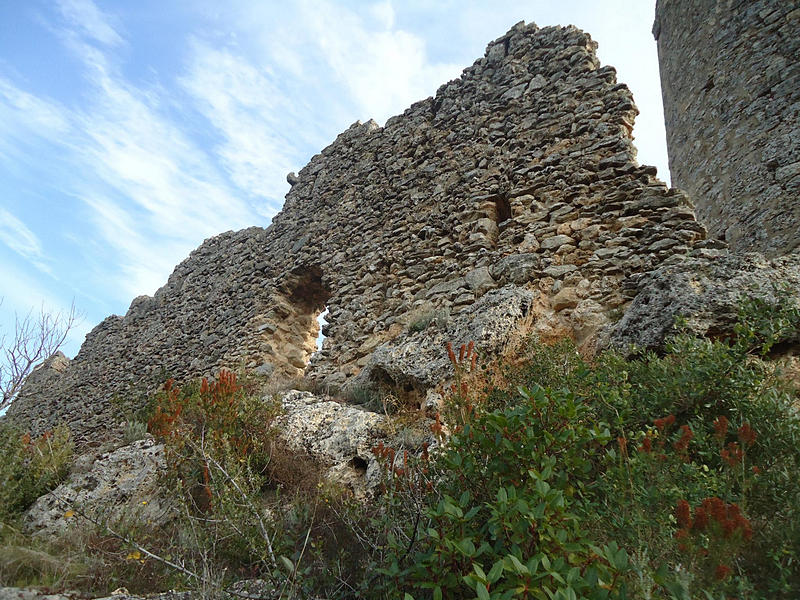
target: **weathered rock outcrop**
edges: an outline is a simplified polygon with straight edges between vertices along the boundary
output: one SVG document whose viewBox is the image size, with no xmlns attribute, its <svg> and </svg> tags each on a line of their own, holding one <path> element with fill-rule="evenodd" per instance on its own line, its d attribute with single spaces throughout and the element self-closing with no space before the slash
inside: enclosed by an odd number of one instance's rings
<svg viewBox="0 0 800 600">
<path fill-rule="evenodd" d="M 308 392 L 290 391 L 281 398 L 285 413 L 279 420 L 281 434 L 291 448 L 318 461 L 325 468 L 327 476 L 350 490 L 358 497 L 363 497 L 380 483 L 380 467 L 371 451 L 380 441 L 389 442 L 388 422 L 385 416 L 356 407 L 343 404 Z"/>
<path fill-rule="evenodd" d="M 655 168 L 637 165 L 631 135 L 636 109 L 628 88 L 617 82 L 614 68 L 600 66 L 591 37 L 574 27 L 538 27 L 521 23 L 487 47 L 486 55 L 431 97 L 415 104 L 381 128 L 373 122 L 352 125 L 293 178 L 285 205 L 268 229 L 254 228 L 209 239 L 182 263 L 153 297 L 137 297 L 124 317 L 111 316 L 92 331 L 67 371 L 46 390 L 26 388 L 9 410 L 9 417 L 36 432 L 65 419 L 82 441 L 103 434 L 115 419 L 109 400 L 116 396 L 136 402 L 168 376 L 181 379 L 238 366 L 289 377 L 303 374 L 330 387 L 344 386 L 370 362 L 375 349 L 406 331 L 410 313 L 429 306 L 454 316 L 474 310 L 476 301 L 489 290 L 509 285 L 536 287 L 539 302 L 552 308 L 551 326 L 586 340 L 634 296 L 625 279 L 657 267 L 669 257 L 685 255 L 705 235 L 686 196 L 655 179 Z M 329 310 L 324 347 L 307 366 L 317 334 L 316 317 L 325 306 Z"/>
<path fill-rule="evenodd" d="M 123 517 L 158 524 L 170 519 L 171 505 L 159 484 L 166 468 L 164 446 L 147 437 L 102 454 L 86 453 L 78 458 L 67 481 L 38 499 L 25 514 L 24 523 L 26 529 L 41 536 L 57 535 L 76 522 L 81 523 L 85 514 L 97 522 L 112 522 Z M 278 418 L 279 432 L 286 444 L 283 449 L 314 460 L 324 475 L 353 492 L 358 497 L 364 497 L 380 483 L 379 467 L 371 450 L 380 442 L 400 447 L 403 443 L 396 440 L 385 416 L 306 392 L 293 390 L 282 394 L 281 401 L 283 412 Z"/>
<path fill-rule="evenodd" d="M 717 258 L 694 258 L 671 262 L 642 277 L 639 282 L 640 291 L 618 324 L 614 327 L 610 337 L 611 343 L 621 348 L 633 345 L 646 350 L 662 349 L 665 339 L 676 332 L 676 317 L 682 317 L 686 331 L 707 337 L 728 337 L 734 334 L 733 327 L 737 321 L 742 298 L 755 297 L 770 303 L 777 303 L 776 293 L 783 287 L 795 292 L 800 288 L 800 255 L 796 254 L 769 260 L 760 254 L 752 253 L 741 255 L 723 255 Z M 800 342 L 799 330 L 794 341 Z"/>
<path fill-rule="evenodd" d="M 135 516 L 145 522 L 160 523 L 165 517 L 167 508 L 164 504 L 164 496 L 158 488 L 158 477 L 165 467 L 163 445 L 157 443 L 150 437 L 135 442 L 99 456 L 85 454 L 78 459 L 68 480 L 52 491 L 39 498 L 26 513 L 24 523 L 27 530 L 43 536 L 54 535 L 65 530 L 70 524 L 81 520 L 81 513 L 89 515 L 97 521 L 107 520 L 111 523 L 125 514 L 129 517 Z"/>
<path fill-rule="evenodd" d="M 532 312 L 534 303 L 541 293 L 511 285 L 488 293 L 475 303 L 470 311 L 462 311 L 450 319 L 432 323 L 423 330 L 405 333 L 375 349 L 365 367 L 352 382 L 352 386 L 362 386 L 367 388 L 386 387 L 396 393 L 414 394 L 419 404 L 424 400 L 426 391 L 453 377 L 454 369 L 447 353 L 443 350 L 449 341 L 456 346 L 473 342 L 482 354 L 497 355 L 504 349 L 523 321 Z"/>
</svg>

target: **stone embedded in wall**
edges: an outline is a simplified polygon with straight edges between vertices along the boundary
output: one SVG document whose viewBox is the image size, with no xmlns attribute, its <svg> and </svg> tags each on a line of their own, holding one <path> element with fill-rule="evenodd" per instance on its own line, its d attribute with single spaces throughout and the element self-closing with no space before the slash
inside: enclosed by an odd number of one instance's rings
<svg viewBox="0 0 800 600">
<path fill-rule="evenodd" d="M 695 220 L 690 199 L 656 179 L 654 167 L 638 166 L 630 132 L 637 110 L 628 87 L 617 82 L 614 68 L 600 65 L 591 36 L 573 27 L 538 27 L 521 23 L 487 47 L 486 54 L 436 93 L 380 126 L 371 121 L 352 125 L 295 176 L 284 207 L 268 229 L 253 228 L 208 239 L 179 266 L 153 298 L 136 299 L 125 317 L 110 317 L 93 330 L 58 384 L 14 402 L 7 414 L 22 425 L 42 428 L 65 419 L 83 442 L 102 434 L 117 418 L 110 401 L 114 396 L 136 405 L 167 377 L 182 379 L 212 373 L 222 367 L 243 368 L 289 378 L 305 374 L 322 385 L 345 386 L 369 363 L 377 348 L 407 331 L 408 316 L 426 306 L 454 317 L 472 310 L 483 294 L 510 284 L 535 290 L 546 326 L 590 345 L 593 334 L 633 297 L 635 289 L 626 282 L 673 256 L 684 256 L 706 232 Z M 323 348 L 311 357 L 319 312 L 329 309 Z"/>
<path fill-rule="evenodd" d="M 445 348 L 448 341 L 456 347 L 473 342 L 483 356 L 495 356 L 501 353 L 526 317 L 531 314 L 538 292 L 510 284 L 486 294 L 472 305 L 470 311 L 463 311 L 441 323 L 432 323 L 421 331 L 409 331 L 376 348 L 357 377 L 352 380 L 351 385 L 369 388 L 385 388 L 392 393 L 415 396 L 404 401 L 408 405 L 412 399 L 419 405 L 423 404 L 428 390 L 453 377 L 454 370 Z"/>
<path fill-rule="evenodd" d="M 698 219 L 707 226 L 711 235 L 726 240 L 734 251 L 761 251 L 772 257 L 800 248 L 800 59 L 800 0 L 658 0 L 653 32 L 657 39 L 672 185 L 687 191 L 697 205 Z"/>
</svg>

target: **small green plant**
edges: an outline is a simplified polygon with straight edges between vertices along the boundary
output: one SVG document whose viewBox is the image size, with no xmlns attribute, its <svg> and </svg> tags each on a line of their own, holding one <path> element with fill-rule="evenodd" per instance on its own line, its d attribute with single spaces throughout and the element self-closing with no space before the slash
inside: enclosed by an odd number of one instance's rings
<svg viewBox="0 0 800 600">
<path fill-rule="evenodd" d="M 126 421 L 123 433 L 124 443 L 129 444 L 133 442 L 145 438 L 148 432 L 148 427 L 146 422 L 144 422 L 133 420 Z"/>
<path fill-rule="evenodd" d="M 72 446 L 69 429 L 63 425 L 34 438 L 9 425 L 0 424 L 0 523 L 13 524 L 38 497 L 57 487 L 68 474 L 72 451 Z"/>
<path fill-rule="evenodd" d="M 776 286 L 773 291 L 774 303 L 758 297 L 746 297 L 741 300 L 739 312 L 739 320 L 735 328 L 735 332 L 737 336 L 736 345 L 752 353 L 756 353 L 761 356 L 767 356 L 775 346 L 787 341 L 800 342 L 800 300 L 789 286 Z"/>
<path fill-rule="evenodd" d="M 449 317 L 449 313 L 446 309 L 438 308 L 429 305 L 423 306 L 412 311 L 407 318 L 407 328 L 410 333 L 420 332 L 425 330 L 433 323 L 441 327 L 445 325 Z"/>
<path fill-rule="evenodd" d="M 355 385 L 347 388 L 345 395 L 345 399 L 349 404 L 366 405 L 376 410 L 380 408 L 381 395 L 380 392 L 372 387 L 364 385 Z"/>
</svg>

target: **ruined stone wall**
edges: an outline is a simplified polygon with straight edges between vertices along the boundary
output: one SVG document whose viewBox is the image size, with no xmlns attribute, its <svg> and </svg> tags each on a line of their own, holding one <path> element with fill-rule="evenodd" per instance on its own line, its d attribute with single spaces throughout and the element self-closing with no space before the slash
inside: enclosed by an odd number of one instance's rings
<svg viewBox="0 0 800 600">
<path fill-rule="evenodd" d="M 658 0 L 653 33 L 657 39 L 672 185 L 687 191 L 696 204 L 698 217 L 712 236 L 727 240 L 734 251 L 758 250 L 775 257 L 800 247 L 800 46 L 800 0 Z"/>
<path fill-rule="evenodd" d="M 64 418 L 85 438 L 108 427 L 113 414 L 109 401 L 115 396 L 137 403 L 168 375 L 181 379 L 240 365 L 266 374 L 300 376 L 313 350 L 317 313 L 329 308 L 325 344 L 307 369 L 308 377 L 338 388 L 352 380 L 378 346 L 406 331 L 414 318 L 432 310 L 442 317 L 469 310 L 484 293 L 507 284 L 532 287 L 539 295 L 540 312 L 584 343 L 632 298 L 635 278 L 674 257 L 701 250 L 705 230 L 696 223 L 688 197 L 655 179 L 655 168 L 637 165 L 631 135 L 636 109 L 627 86 L 617 83 L 614 68 L 600 66 L 591 37 L 577 29 L 519 24 L 488 47 L 485 56 L 437 92 L 380 127 L 373 122 L 352 125 L 295 176 L 284 207 L 268 229 L 253 228 L 209 239 L 180 265 L 153 298 L 136 298 L 125 317 L 110 317 L 93 330 L 69 367 L 46 385 L 30 385 L 10 409 L 8 416 L 38 431 Z"/>
</svg>

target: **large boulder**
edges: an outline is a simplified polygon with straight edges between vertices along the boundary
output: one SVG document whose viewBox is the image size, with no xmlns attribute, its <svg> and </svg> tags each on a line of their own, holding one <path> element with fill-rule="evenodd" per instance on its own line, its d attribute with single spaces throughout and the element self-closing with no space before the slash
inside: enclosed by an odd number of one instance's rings
<svg viewBox="0 0 800 600">
<path fill-rule="evenodd" d="M 531 313 L 537 293 L 529 289 L 512 285 L 507 285 L 499 289 L 488 292 L 478 300 L 470 310 L 463 311 L 443 323 L 434 322 L 422 331 L 409 331 L 375 349 L 365 367 L 353 381 L 353 386 L 372 387 L 382 385 L 421 392 L 434 388 L 454 376 L 454 369 L 446 350 L 448 341 L 456 347 L 472 341 L 483 356 L 491 356 L 502 352 L 519 328 L 520 323 Z"/>
<path fill-rule="evenodd" d="M 279 430 L 289 447 L 313 459 L 323 466 L 328 478 L 351 489 L 356 496 L 362 497 L 377 486 L 380 482 L 380 468 L 371 450 L 380 442 L 387 441 L 387 416 L 316 396 L 309 392 L 292 390 L 284 394 L 281 400 L 284 412 L 278 419 Z"/>
<path fill-rule="evenodd" d="M 642 277 L 638 283 L 638 293 L 620 321 L 612 329 L 609 338 L 610 345 L 623 349 L 629 348 L 633 345 L 640 349 L 657 350 L 662 349 L 665 340 L 676 332 L 676 319 L 681 317 L 688 332 L 707 337 L 727 337 L 733 334 L 742 299 L 757 297 L 769 302 L 777 302 L 776 294 L 784 286 L 796 292 L 800 287 L 800 254 L 794 254 L 769 260 L 759 253 L 729 254 L 716 257 L 694 258 L 671 262 Z"/>
<path fill-rule="evenodd" d="M 24 519 L 25 529 L 45 537 L 62 532 L 83 513 L 97 520 L 115 520 L 135 511 L 137 517 L 146 521 L 159 522 L 165 516 L 165 501 L 158 489 L 157 481 L 159 473 L 165 469 L 164 447 L 148 437 L 99 456 L 86 454 L 78 458 L 69 479 L 52 491 L 39 498 L 27 512 Z"/>
</svg>

